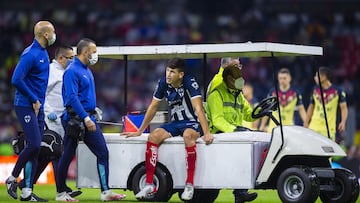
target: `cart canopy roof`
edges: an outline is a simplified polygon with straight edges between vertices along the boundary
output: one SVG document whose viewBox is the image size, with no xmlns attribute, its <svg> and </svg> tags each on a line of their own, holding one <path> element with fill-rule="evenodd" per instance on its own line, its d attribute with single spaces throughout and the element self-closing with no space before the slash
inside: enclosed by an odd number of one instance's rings
<svg viewBox="0 0 360 203">
<path fill-rule="evenodd" d="M 206 53 L 206 58 L 236 57 L 271 57 L 273 53 L 273 57 L 286 56 L 306 56 L 308 55 L 319 56 L 323 55 L 323 48 L 318 46 L 309 46 L 290 44 L 260 42 L 254 43 L 249 42 L 245 43 L 237 43 L 215 44 L 196 44 L 174 45 L 161 45 L 139 46 L 97 46 L 98 57 L 124 60 L 126 56 L 128 60 L 154 60 L 167 59 L 175 57 L 188 58 L 203 58 Z"/>
</svg>

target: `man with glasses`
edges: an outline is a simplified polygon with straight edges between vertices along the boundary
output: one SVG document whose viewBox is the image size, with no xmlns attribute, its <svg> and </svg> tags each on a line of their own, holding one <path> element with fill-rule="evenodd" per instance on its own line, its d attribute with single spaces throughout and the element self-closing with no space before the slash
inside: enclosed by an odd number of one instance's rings
<svg viewBox="0 0 360 203">
<path fill-rule="evenodd" d="M 55 52 L 55 58 L 50 65 L 49 72 L 49 77 L 44 108 L 45 116 L 45 121 L 49 128 L 50 129 L 58 133 L 63 138 L 64 134 L 64 130 L 61 121 L 60 117 L 64 110 L 62 95 L 63 75 L 68 65 L 72 62 L 74 57 L 74 53 L 72 47 L 68 46 L 59 46 Z"/>
</svg>

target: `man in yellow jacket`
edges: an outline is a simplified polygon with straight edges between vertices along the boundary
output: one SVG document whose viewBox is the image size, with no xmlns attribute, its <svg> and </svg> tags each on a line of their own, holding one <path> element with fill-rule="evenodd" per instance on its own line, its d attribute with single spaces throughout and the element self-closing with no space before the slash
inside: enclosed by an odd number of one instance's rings
<svg viewBox="0 0 360 203">
<path fill-rule="evenodd" d="M 209 84 L 207 90 L 206 96 L 207 96 L 223 81 L 222 76 L 224 69 L 224 67 L 231 65 L 233 65 L 238 66 L 241 71 L 242 66 L 240 63 L 239 58 L 226 57 L 222 57 L 221 60 L 219 69 L 218 73 L 214 76 L 212 80 Z"/>
<path fill-rule="evenodd" d="M 252 107 L 245 98 L 241 91 L 244 85 L 244 81 L 242 77 L 242 72 L 238 65 L 234 64 L 230 64 L 224 68 L 222 75 L 222 81 L 209 93 L 207 102 L 206 107 L 206 111 L 209 121 L 210 133 L 215 133 L 241 131 L 242 122 L 243 120 L 250 121 L 254 121 L 251 115 L 252 111 Z M 248 193 L 246 189 L 235 189 L 233 193 L 235 197 L 235 203 L 250 201 L 256 199 L 258 193 Z"/>
</svg>

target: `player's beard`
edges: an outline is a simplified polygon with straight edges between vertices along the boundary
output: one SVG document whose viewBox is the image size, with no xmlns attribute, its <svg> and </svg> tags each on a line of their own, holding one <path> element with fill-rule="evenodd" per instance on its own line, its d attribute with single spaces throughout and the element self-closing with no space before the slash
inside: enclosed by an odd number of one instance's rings
<svg viewBox="0 0 360 203">
<path fill-rule="evenodd" d="M 172 78 L 170 78 L 166 77 L 166 82 L 167 84 L 171 84 L 172 80 Z"/>
</svg>

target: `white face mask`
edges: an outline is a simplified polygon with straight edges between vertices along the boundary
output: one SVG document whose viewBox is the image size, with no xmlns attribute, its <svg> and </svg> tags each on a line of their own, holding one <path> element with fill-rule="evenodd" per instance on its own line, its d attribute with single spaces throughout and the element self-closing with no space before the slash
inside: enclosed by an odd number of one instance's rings
<svg viewBox="0 0 360 203">
<path fill-rule="evenodd" d="M 67 62 L 66 67 L 70 65 L 74 60 L 75 59 L 67 59 Z"/>
<path fill-rule="evenodd" d="M 53 43 L 54 45 L 54 43 L 56 40 L 56 34 L 54 33 L 51 39 L 47 39 L 48 43 L 48 46 L 51 46 Z"/>
<path fill-rule="evenodd" d="M 234 83 L 235 88 L 241 90 L 244 86 L 244 80 L 241 76 L 240 78 L 237 78 Z"/>
<path fill-rule="evenodd" d="M 90 65 L 93 65 L 97 63 L 98 59 L 98 53 L 93 53 L 92 52 L 91 57 L 89 60 Z"/>
</svg>

